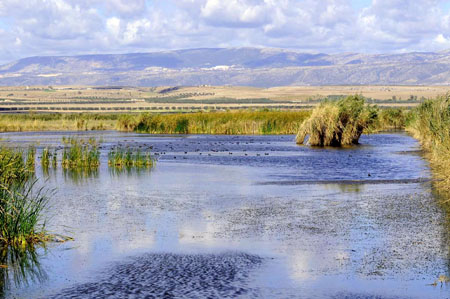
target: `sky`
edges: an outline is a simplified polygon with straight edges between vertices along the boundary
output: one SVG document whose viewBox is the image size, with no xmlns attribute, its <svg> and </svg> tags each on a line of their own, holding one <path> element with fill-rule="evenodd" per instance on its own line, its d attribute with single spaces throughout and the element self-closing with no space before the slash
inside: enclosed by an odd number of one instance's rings
<svg viewBox="0 0 450 299">
<path fill-rule="evenodd" d="M 24 0 L 0 0 L 0 62 L 4 63 L 28 56 L 145 52 L 176 49 L 222 47 L 271 47 L 318 53 L 358 52 L 363 53 L 385 53 L 419 51 L 438 51 L 450 49 L 450 1 L 432 0 Z"/>
</svg>

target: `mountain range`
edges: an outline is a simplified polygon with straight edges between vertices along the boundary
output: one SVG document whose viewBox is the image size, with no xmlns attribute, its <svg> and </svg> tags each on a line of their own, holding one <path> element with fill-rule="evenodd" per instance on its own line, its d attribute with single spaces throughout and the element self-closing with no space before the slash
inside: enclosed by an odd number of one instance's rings
<svg viewBox="0 0 450 299">
<path fill-rule="evenodd" d="M 450 51 L 432 52 L 417 52 L 394 54 L 366 54 L 352 53 L 330 54 L 314 54 L 282 49 L 262 48 L 206 48 L 145 53 L 111 54 L 68 56 L 40 56 L 25 58 L 0 66 L 0 85 L 84 85 L 107 86 L 154 86 L 237 85 L 263 87 L 303 85 L 450 85 Z"/>
</svg>

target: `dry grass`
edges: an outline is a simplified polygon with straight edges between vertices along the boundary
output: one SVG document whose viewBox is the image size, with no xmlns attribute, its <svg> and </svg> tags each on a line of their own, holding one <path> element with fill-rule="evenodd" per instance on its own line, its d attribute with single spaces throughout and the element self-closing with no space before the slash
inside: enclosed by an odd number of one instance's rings
<svg viewBox="0 0 450 299">
<path fill-rule="evenodd" d="M 304 120 L 310 115 L 310 111 L 240 111 L 238 112 L 221 112 L 199 113 L 177 114 L 156 114 L 126 115 L 122 116 L 118 123 L 118 129 L 125 131 L 133 131 L 160 134 L 265 134 L 295 134 Z"/>
<path fill-rule="evenodd" d="M 450 195 L 450 94 L 424 103 L 413 112 L 407 128 L 421 143 L 423 147 L 426 151 L 435 175 L 437 179 L 436 185 L 440 191 Z"/>
<path fill-rule="evenodd" d="M 0 132 L 40 131 L 65 131 L 88 130 L 111 130 L 115 129 L 118 117 L 118 115 L 112 114 L 102 114 L 101 116 L 96 114 L 4 114 L 0 114 Z"/>
<path fill-rule="evenodd" d="M 361 135 L 365 129 L 374 124 L 377 119 L 377 109 L 366 106 L 362 97 L 356 96 L 350 96 L 342 100 L 335 102 L 325 102 L 313 110 L 310 118 L 303 123 L 298 132 L 296 139 L 298 144 L 302 144 L 306 142 L 310 145 L 317 146 L 337 146 L 357 144 Z"/>
</svg>

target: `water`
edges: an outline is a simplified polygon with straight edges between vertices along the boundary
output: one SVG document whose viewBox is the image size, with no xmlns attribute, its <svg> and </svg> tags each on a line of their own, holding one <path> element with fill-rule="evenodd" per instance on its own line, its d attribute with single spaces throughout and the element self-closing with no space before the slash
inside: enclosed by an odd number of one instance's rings
<svg viewBox="0 0 450 299">
<path fill-rule="evenodd" d="M 157 136 L 112 132 L 66 133 L 9 133 L 0 135 L 2 145 L 25 147 L 38 141 L 38 153 L 45 146 L 60 146 L 62 136 L 77 135 L 102 139 L 102 163 L 98 172 L 88 177 L 78 176 L 58 170 L 46 174 L 38 167 L 37 174 L 49 189 L 56 189 L 48 214 L 50 231 L 73 236 L 76 240 L 62 244 L 51 244 L 45 249 L 39 249 L 25 276 L 10 284 L 5 296 L 22 298 L 177 297 L 196 298 L 200 297 L 331 298 L 449 298 L 450 285 L 429 286 L 442 274 L 449 275 L 449 226 L 432 193 L 428 165 L 418 153 L 419 147 L 416 141 L 404 134 L 386 134 L 362 136 L 360 146 L 343 149 L 321 149 L 295 145 L 294 136 Z M 149 149 L 158 156 L 158 162 L 152 170 L 113 172 L 108 169 L 106 159 L 110 148 L 119 145 L 144 150 Z"/>
</svg>

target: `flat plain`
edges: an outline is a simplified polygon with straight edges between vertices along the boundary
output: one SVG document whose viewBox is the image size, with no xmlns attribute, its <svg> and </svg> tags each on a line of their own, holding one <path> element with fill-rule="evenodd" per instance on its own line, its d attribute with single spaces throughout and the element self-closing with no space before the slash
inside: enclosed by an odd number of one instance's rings
<svg viewBox="0 0 450 299">
<path fill-rule="evenodd" d="M 444 95 L 450 90 L 450 86 L 319 86 L 296 86 L 265 88 L 230 86 L 213 86 L 204 85 L 196 86 L 131 87 L 121 86 L 100 87 L 86 86 L 36 86 L 0 87 L 0 112 L 24 112 L 28 111 L 43 112 L 134 112 L 145 111 L 162 112 L 185 111 L 243 109 L 259 109 L 263 108 L 276 109 L 310 109 L 324 99 L 333 99 L 349 95 L 360 94 L 367 98 L 369 102 L 381 106 L 410 108 L 416 106 L 425 99 L 435 98 L 440 95 Z"/>
</svg>

